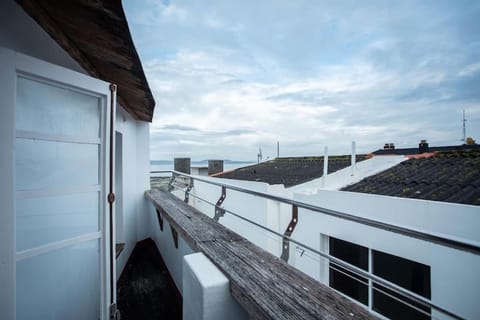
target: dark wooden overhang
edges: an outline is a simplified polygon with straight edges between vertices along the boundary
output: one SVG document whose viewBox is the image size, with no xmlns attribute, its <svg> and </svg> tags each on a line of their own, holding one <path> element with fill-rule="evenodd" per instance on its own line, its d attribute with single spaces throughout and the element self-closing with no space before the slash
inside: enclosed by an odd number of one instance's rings
<svg viewBox="0 0 480 320">
<path fill-rule="evenodd" d="M 92 76 L 102 80 L 117 84 L 118 90 L 117 98 L 119 102 L 129 113 L 134 119 L 151 122 L 152 120 L 155 103 L 149 87 L 139 58 L 133 43 L 126 18 L 120 0 L 16 0 L 31 17 L 65 50 Z"/>
</svg>

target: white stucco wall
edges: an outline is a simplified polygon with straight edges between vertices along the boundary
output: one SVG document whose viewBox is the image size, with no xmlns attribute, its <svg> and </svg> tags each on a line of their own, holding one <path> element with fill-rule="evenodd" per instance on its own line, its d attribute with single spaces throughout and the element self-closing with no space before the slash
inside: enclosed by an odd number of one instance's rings
<svg viewBox="0 0 480 320">
<path fill-rule="evenodd" d="M 139 241 L 149 237 L 149 227 L 147 222 L 148 216 L 148 203 L 144 196 L 144 192 L 150 188 L 149 183 L 150 160 L 149 157 L 149 124 L 147 123 L 133 120 L 122 107 L 118 107 L 116 121 L 116 130 L 121 134 L 123 151 L 122 160 L 123 182 L 122 198 L 123 207 L 122 228 L 123 233 L 120 237 L 125 244 L 124 250 L 117 259 L 117 278 L 120 277 L 122 271 L 137 241 Z"/>
<path fill-rule="evenodd" d="M 150 189 L 150 135 L 149 131 L 150 127 L 150 123 L 138 121 L 136 121 L 136 133 L 131 137 L 136 137 L 136 147 L 135 151 L 136 159 L 136 166 L 129 166 L 130 169 L 136 172 L 136 180 L 135 197 L 137 217 L 137 241 L 145 239 L 149 237 L 149 223 L 148 210 L 150 206 L 144 195 L 145 191 Z"/>
<path fill-rule="evenodd" d="M 178 237 L 178 248 L 175 248 L 170 226 L 167 220 L 163 218 L 163 231 L 161 231 L 157 216 L 154 207 L 150 204 L 148 207 L 148 221 L 150 236 L 155 242 L 159 250 L 163 260 L 177 288 L 182 295 L 183 293 L 183 257 L 194 252 L 179 234 Z"/>
<path fill-rule="evenodd" d="M 480 313 L 480 307 L 475 301 L 480 294 L 480 277 L 476 274 L 480 268 L 480 256 L 426 242 L 315 212 L 299 209 L 299 220 L 293 235 L 294 239 L 317 250 L 328 251 L 328 237 L 332 236 L 364 246 L 425 264 L 431 266 L 431 281 L 432 301 L 467 318 L 473 318 Z M 417 230 L 469 241 L 478 245 L 480 241 L 480 223 L 478 206 L 474 206 L 346 192 L 323 190 L 315 190 L 315 194 L 292 194 L 291 189 L 285 189 L 281 186 L 271 186 L 261 183 L 220 179 L 215 179 L 221 182 L 279 195 L 326 208 Z M 248 195 L 241 195 L 227 189 L 227 197 L 224 203 L 224 207 L 269 227 L 279 233 L 283 233 L 291 217 L 291 206 Z M 322 263 L 318 255 L 291 243 L 289 263 L 318 280 L 328 283 L 328 263 Z M 246 223 L 239 223 L 237 218 L 228 218 L 228 214 L 219 221 L 261 247 L 278 256 L 280 255 L 280 238 L 273 236 L 267 236 L 267 232 L 252 226 L 245 227 Z M 195 182 L 194 193 L 215 203 L 220 194 L 220 187 Z M 213 207 L 200 200 L 195 200 L 190 203 L 209 216 L 213 217 Z"/>
<path fill-rule="evenodd" d="M 183 267 L 183 320 L 222 320 L 226 319 L 233 320 L 240 320 L 249 319 L 248 315 L 235 299 L 230 295 L 230 282 L 225 276 L 206 256 L 201 253 L 196 253 L 184 256 Z"/>
<path fill-rule="evenodd" d="M 370 227 L 302 209 L 299 213 L 299 222 L 294 234 L 295 239 L 318 250 L 329 245 L 321 242 L 321 235 L 331 236 L 377 250 L 429 265 L 431 269 L 431 300 L 435 303 L 468 318 L 473 318 L 480 313 L 480 306 L 475 302 L 480 293 L 480 278 L 477 273 L 480 268 L 480 257 L 472 254 Z M 347 213 L 392 224 L 416 229 L 431 233 L 442 234 L 452 238 L 467 239 L 472 242 L 480 243 L 480 235 L 478 231 L 480 227 L 479 208 L 474 206 L 410 199 L 337 191 L 320 191 L 315 195 L 295 195 L 296 200 Z M 302 254 L 296 250 L 295 258 L 291 263 L 301 270 L 320 281 L 322 272 L 319 266 L 318 256 L 310 254 Z M 323 238 L 328 242 L 328 237 Z"/>
</svg>

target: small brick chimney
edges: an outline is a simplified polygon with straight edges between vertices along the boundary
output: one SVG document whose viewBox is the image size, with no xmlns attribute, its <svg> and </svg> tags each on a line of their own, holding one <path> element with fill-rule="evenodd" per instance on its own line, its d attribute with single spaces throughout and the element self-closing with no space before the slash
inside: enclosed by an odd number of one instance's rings
<svg viewBox="0 0 480 320">
<path fill-rule="evenodd" d="M 174 170 L 176 171 L 185 173 L 190 174 L 191 161 L 190 158 L 174 158 Z"/>
<path fill-rule="evenodd" d="M 215 173 L 223 172 L 224 165 L 224 161 L 222 160 L 208 160 L 208 175 L 217 174 Z"/>
<path fill-rule="evenodd" d="M 384 150 L 395 150 L 395 146 L 394 143 L 385 143 L 384 146 Z"/>
<path fill-rule="evenodd" d="M 429 152 L 429 145 L 427 141 L 425 140 L 421 140 L 419 144 L 419 154 L 420 154 L 424 153 Z"/>
</svg>

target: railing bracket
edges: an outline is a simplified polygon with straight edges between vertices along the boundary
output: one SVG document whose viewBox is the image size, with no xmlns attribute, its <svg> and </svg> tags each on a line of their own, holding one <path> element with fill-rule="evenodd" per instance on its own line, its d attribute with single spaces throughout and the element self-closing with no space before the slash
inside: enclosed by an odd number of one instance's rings
<svg viewBox="0 0 480 320">
<path fill-rule="evenodd" d="M 157 208 L 156 210 L 157 216 L 159 223 L 161 231 L 163 232 L 163 217 L 159 209 Z"/>
<path fill-rule="evenodd" d="M 170 192 L 174 190 L 174 188 L 173 183 L 175 182 L 177 175 L 175 172 L 172 172 L 172 175 L 168 184 L 168 191 Z"/>
<path fill-rule="evenodd" d="M 225 215 L 225 211 L 224 209 L 220 207 L 224 201 L 226 197 L 226 187 L 224 186 L 222 186 L 222 193 L 215 206 L 215 211 L 214 220 L 218 222 L 220 218 L 224 216 Z"/>
<path fill-rule="evenodd" d="M 192 189 L 194 186 L 194 180 L 191 178 L 189 178 L 189 183 L 187 189 L 185 191 L 185 196 L 184 201 L 185 203 L 189 203 L 189 194 Z"/>
<path fill-rule="evenodd" d="M 178 249 L 178 233 L 171 225 L 170 228 L 172 236 L 174 243 L 176 249 Z"/>
<path fill-rule="evenodd" d="M 298 208 L 296 205 L 292 205 L 292 218 L 285 232 L 284 231 L 284 235 L 282 243 L 282 250 L 281 259 L 285 261 L 286 262 L 288 262 L 289 258 L 290 248 L 290 244 L 289 238 L 292 234 L 298 221 Z"/>
</svg>

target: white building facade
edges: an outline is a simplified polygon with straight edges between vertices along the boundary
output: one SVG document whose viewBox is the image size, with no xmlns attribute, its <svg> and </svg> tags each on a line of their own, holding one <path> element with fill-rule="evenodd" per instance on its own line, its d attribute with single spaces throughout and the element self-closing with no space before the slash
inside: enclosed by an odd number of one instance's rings
<svg viewBox="0 0 480 320">
<path fill-rule="evenodd" d="M 476 272 L 480 267 L 480 255 L 359 223 L 299 207 L 297 223 L 291 237 L 298 243 L 290 242 L 288 263 L 319 281 L 336 289 L 381 317 L 395 317 L 391 310 L 410 318 L 418 318 L 420 314 L 396 302 L 398 298 L 419 308 L 415 303 L 401 298 L 369 280 L 352 274 L 311 250 L 315 250 L 346 261 L 373 275 L 378 276 L 409 290 L 429 300 L 434 304 L 467 319 L 474 319 L 480 312 L 476 299 L 480 293 L 480 278 Z M 309 186 L 321 185 L 321 179 L 291 188 L 263 183 L 225 179 L 205 178 L 209 180 L 290 199 L 319 207 L 424 233 L 462 241 L 476 246 L 480 245 L 480 223 L 478 206 L 458 204 L 320 189 L 309 190 Z M 291 205 L 228 189 L 222 206 L 227 212 L 219 219 L 221 223 L 278 257 L 282 255 L 282 238 L 278 234 L 284 234 L 292 217 Z M 190 204 L 213 218 L 215 211 L 214 205 L 221 195 L 221 187 L 196 180 Z M 430 314 L 425 318 L 450 319 L 448 315 L 433 309 L 421 309 Z M 234 216 L 230 211 L 248 219 L 277 233 L 277 235 Z M 183 197 L 183 192 L 177 192 L 178 197 Z"/>
<path fill-rule="evenodd" d="M 116 103 L 117 92 L 111 84 L 91 76 L 14 1 L 3 1 L 0 5 L 0 170 L 0 311 L 1 319 L 109 319 L 110 305 L 115 303 L 115 283 L 137 241 L 148 238 L 147 209 L 144 193 L 149 187 L 149 123 L 133 119 L 122 105 Z M 116 263 L 111 239 L 126 244 Z M 111 220 L 107 198 L 110 191 L 116 193 L 116 201 Z M 110 162 L 110 145 L 117 162 Z M 112 190 L 110 190 L 110 169 L 112 173 Z M 115 134 L 110 140 L 110 131 Z"/>
</svg>

